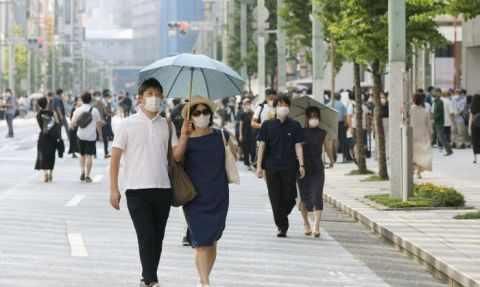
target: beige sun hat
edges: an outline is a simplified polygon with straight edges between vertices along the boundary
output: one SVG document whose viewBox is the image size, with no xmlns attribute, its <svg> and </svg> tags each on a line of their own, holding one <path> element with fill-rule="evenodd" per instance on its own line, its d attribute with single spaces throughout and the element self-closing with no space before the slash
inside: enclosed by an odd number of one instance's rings
<svg viewBox="0 0 480 287">
<path fill-rule="evenodd" d="M 213 112 L 211 113 L 215 113 L 217 109 L 217 105 L 209 99 L 205 97 L 201 96 L 195 96 L 191 98 L 191 102 L 190 103 L 186 102 L 184 107 L 182 111 L 182 116 L 185 120 L 187 117 L 189 107 L 190 108 L 195 106 L 199 104 L 202 104 L 208 107 Z"/>
</svg>

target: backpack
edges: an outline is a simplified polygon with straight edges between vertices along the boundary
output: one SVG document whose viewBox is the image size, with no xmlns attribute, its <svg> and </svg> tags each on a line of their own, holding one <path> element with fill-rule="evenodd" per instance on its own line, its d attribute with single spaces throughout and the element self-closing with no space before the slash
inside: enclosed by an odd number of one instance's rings
<svg viewBox="0 0 480 287">
<path fill-rule="evenodd" d="M 472 126 L 476 128 L 480 128 L 480 113 L 478 113 L 474 115 L 472 121 Z"/>
<path fill-rule="evenodd" d="M 58 125 L 54 115 L 44 114 L 41 115 L 42 125 L 42 132 L 44 135 L 48 135 L 53 137 L 57 137 L 58 135 Z"/>
<path fill-rule="evenodd" d="M 84 112 L 81 114 L 80 115 L 77 120 L 77 125 L 81 128 L 86 128 L 93 120 L 92 112 L 93 108 L 92 106 L 88 112 Z"/>
</svg>

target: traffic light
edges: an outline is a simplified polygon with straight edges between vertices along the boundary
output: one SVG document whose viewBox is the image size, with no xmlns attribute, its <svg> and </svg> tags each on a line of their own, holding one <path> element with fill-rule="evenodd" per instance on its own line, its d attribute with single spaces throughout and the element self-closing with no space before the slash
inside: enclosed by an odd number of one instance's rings
<svg viewBox="0 0 480 287">
<path fill-rule="evenodd" d="M 169 29 L 172 30 L 177 30 L 183 35 L 187 34 L 187 33 L 191 26 L 190 23 L 183 21 L 181 22 L 169 22 L 168 25 Z"/>
</svg>

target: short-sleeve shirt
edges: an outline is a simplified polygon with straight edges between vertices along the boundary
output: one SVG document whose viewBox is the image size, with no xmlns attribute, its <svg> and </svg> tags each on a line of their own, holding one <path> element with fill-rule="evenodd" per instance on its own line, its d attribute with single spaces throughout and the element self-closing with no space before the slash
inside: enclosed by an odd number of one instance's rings
<svg viewBox="0 0 480 287">
<path fill-rule="evenodd" d="M 288 117 L 283 123 L 278 119 L 269 120 L 264 123 L 261 128 L 258 140 L 261 142 L 265 143 L 264 160 L 264 168 L 267 170 L 286 170 L 296 168 L 298 164 L 295 148 L 295 145 L 304 141 L 304 137 L 303 130 L 300 123 Z"/>
<path fill-rule="evenodd" d="M 447 127 L 451 127 L 452 125 L 451 119 L 451 115 L 456 113 L 455 112 L 454 107 L 451 100 L 447 98 L 442 98 L 442 100 L 444 104 L 444 126 Z"/>
<path fill-rule="evenodd" d="M 121 173 L 123 177 L 123 186 L 125 190 L 160 189 L 167 189 L 171 188 L 171 183 L 168 174 L 168 148 L 169 132 L 168 123 L 166 119 L 160 116 L 151 119 L 147 117 L 140 108 L 139 112 L 123 120 L 116 130 L 113 145 L 113 147 L 122 150 L 123 164 L 123 169 Z M 178 143 L 177 135 L 172 123 L 172 147 Z"/>
<path fill-rule="evenodd" d="M 6 114 L 13 115 L 16 113 L 17 105 L 16 97 L 14 95 L 10 95 L 6 97 L 6 104 L 9 105 L 6 109 Z"/>
<path fill-rule="evenodd" d="M 58 96 L 54 96 L 52 100 L 52 110 L 56 112 L 59 111 L 60 111 L 61 115 L 64 116 L 65 116 L 65 107 L 63 101 L 60 96 L 56 95 Z"/>
<path fill-rule="evenodd" d="M 257 120 L 260 119 L 260 123 L 262 124 L 266 121 L 271 119 L 275 117 L 275 108 L 269 106 L 268 104 L 264 103 L 257 107 L 254 113 L 253 118 Z"/>
<path fill-rule="evenodd" d="M 80 140 L 85 141 L 96 141 L 97 137 L 97 123 L 101 121 L 101 117 L 99 111 L 95 108 L 88 104 L 83 104 L 82 106 L 75 110 L 74 115 L 73 113 L 72 121 L 75 122 L 78 120 L 79 116 L 85 112 L 91 112 L 92 116 L 92 121 L 84 128 L 78 127 L 77 135 Z"/>
<path fill-rule="evenodd" d="M 344 122 L 347 114 L 347 109 L 344 104 L 340 101 L 336 100 L 334 103 L 335 109 L 337 111 L 338 115 L 338 121 L 340 122 Z"/>
<path fill-rule="evenodd" d="M 253 117 L 253 112 L 249 111 L 250 112 L 241 112 L 239 116 L 240 122 L 244 123 L 243 124 L 242 136 L 246 139 L 248 139 L 252 137 L 253 135 L 251 123 L 251 121 Z"/>
</svg>

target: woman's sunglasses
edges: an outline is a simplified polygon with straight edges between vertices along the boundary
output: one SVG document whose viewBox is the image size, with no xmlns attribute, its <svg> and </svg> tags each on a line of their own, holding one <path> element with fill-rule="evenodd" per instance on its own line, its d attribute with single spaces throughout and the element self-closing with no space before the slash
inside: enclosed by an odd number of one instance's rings
<svg viewBox="0 0 480 287">
<path fill-rule="evenodd" d="M 207 116 L 212 114 L 211 113 L 210 110 L 206 109 L 202 110 L 196 110 L 192 112 L 192 116 L 195 117 L 197 117 L 203 114 L 203 115 Z"/>
</svg>

